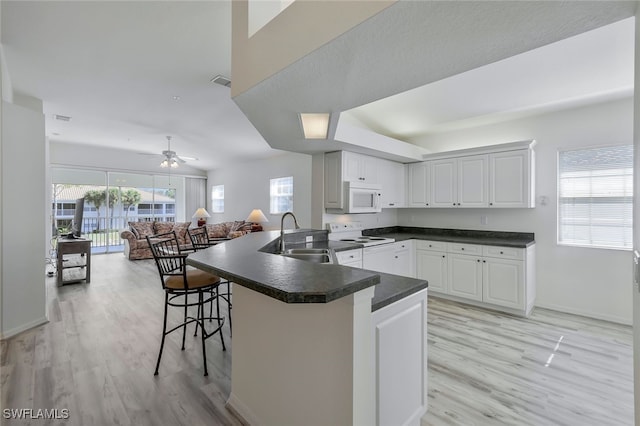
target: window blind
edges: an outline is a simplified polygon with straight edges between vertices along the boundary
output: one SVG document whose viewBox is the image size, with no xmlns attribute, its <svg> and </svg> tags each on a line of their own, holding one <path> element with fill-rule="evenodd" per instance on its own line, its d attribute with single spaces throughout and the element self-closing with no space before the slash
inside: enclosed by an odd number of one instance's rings
<svg viewBox="0 0 640 426">
<path fill-rule="evenodd" d="M 632 245 L 633 172 L 633 145 L 625 145 L 584 149 L 559 152 L 558 163 L 559 186 L 558 191 L 558 244 L 623 249 L 631 249 Z"/>
</svg>

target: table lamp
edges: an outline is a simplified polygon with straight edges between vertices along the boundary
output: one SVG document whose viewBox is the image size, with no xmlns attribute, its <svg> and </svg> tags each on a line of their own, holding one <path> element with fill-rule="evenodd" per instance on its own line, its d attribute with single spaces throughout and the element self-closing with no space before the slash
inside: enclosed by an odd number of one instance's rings
<svg viewBox="0 0 640 426">
<path fill-rule="evenodd" d="M 198 208 L 192 217 L 193 218 L 198 218 L 197 225 L 199 227 L 206 225 L 206 218 L 211 217 L 209 213 L 204 209 L 206 208 Z"/>
<path fill-rule="evenodd" d="M 264 214 L 261 209 L 253 209 L 245 221 L 252 223 L 252 229 L 251 227 L 252 232 L 262 231 L 261 223 L 268 222 L 267 218 Z"/>
</svg>

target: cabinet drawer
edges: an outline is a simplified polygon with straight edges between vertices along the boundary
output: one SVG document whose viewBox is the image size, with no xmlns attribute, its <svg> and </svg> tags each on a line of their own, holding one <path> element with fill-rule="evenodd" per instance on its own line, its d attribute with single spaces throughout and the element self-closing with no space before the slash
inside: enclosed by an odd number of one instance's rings
<svg viewBox="0 0 640 426">
<path fill-rule="evenodd" d="M 488 257 L 519 260 L 524 260 L 525 249 L 517 248 L 502 247 L 492 246 L 483 246 L 483 256 Z"/>
<path fill-rule="evenodd" d="M 344 264 L 350 262 L 356 262 L 362 260 L 362 249 L 356 249 L 352 250 L 336 252 L 336 256 L 339 264 Z"/>
<path fill-rule="evenodd" d="M 419 250 L 445 251 L 447 251 L 447 242 L 440 241 L 420 240 L 416 240 L 416 248 Z"/>
<path fill-rule="evenodd" d="M 448 243 L 448 252 L 452 253 L 456 253 L 472 255 L 482 255 L 482 245 L 467 244 L 453 243 Z"/>
</svg>

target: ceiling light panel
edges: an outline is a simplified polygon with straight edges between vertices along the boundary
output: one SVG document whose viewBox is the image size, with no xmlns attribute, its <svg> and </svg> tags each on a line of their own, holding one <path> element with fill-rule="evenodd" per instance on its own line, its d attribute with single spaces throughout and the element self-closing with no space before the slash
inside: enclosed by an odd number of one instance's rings
<svg viewBox="0 0 640 426">
<path fill-rule="evenodd" d="M 300 113 L 300 119 L 304 135 L 306 139 L 326 139 L 328 134 L 328 130 L 330 115 L 330 113 Z"/>
</svg>

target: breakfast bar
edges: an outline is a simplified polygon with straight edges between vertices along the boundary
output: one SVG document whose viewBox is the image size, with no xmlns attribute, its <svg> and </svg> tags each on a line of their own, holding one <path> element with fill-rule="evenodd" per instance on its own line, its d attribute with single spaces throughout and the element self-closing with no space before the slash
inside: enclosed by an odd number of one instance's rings
<svg viewBox="0 0 640 426">
<path fill-rule="evenodd" d="M 191 254 L 186 261 L 192 266 L 220 276 L 233 282 L 233 325 L 231 392 L 226 405 L 250 424 L 279 425 L 328 425 L 419 424 L 420 418 L 426 411 L 426 331 L 427 281 L 332 264 L 314 263 L 277 254 L 279 231 L 255 233 Z M 334 251 L 347 250 L 353 245 L 327 240 L 326 231 L 301 230 L 284 234 L 285 242 L 291 246 L 324 247 Z M 398 392 L 389 392 L 393 387 L 403 395 L 396 400 Z"/>
</svg>

